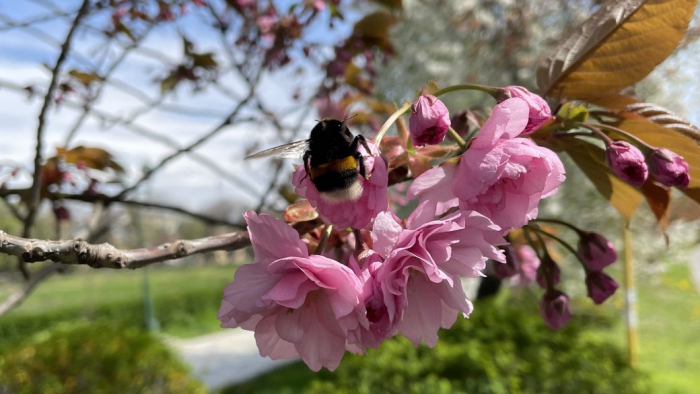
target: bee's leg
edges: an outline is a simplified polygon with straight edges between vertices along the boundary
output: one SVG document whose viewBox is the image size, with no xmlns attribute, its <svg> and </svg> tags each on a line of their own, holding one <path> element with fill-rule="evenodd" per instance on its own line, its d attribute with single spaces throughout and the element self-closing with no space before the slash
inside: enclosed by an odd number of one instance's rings
<svg viewBox="0 0 700 394">
<path fill-rule="evenodd" d="M 309 161 L 311 156 L 310 151 L 309 152 L 308 150 L 304 153 L 303 158 L 304 167 L 306 174 L 301 180 L 302 182 L 308 176 L 310 176 L 310 168 Z"/>
<path fill-rule="evenodd" d="M 356 151 L 353 155 L 353 156 L 359 165 L 359 174 L 363 177 L 368 180 L 369 178 L 368 173 L 367 175 L 366 169 L 364 163 L 364 158 L 360 152 Z"/>
<path fill-rule="evenodd" d="M 365 138 L 363 135 L 357 135 L 353 141 L 351 147 L 352 150 L 355 151 L 357 150 L 359 144 L 363 144 L 361 145 L 366 149 L 367 153 L 371 155 L 372 154 Z"/>
</svg>

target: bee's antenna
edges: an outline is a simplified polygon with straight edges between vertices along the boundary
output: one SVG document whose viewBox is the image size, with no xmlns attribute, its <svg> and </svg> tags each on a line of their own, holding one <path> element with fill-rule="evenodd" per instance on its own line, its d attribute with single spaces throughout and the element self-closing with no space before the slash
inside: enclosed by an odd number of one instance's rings
<svg viewBox="0 0 700 394">
<path fill-rule="evenodd" d="M 346 116 L 342 122 L 341 128 L 345 128 L 347 127 L 346 124 L 348 120 L 353 118 L 359 115 L 357 113 L 352 115 Z"/>
</svg>

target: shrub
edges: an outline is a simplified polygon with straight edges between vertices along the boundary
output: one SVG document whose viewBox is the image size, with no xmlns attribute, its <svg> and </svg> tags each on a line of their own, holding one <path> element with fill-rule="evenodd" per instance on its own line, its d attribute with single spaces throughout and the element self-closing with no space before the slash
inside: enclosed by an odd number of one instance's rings
<svg viewBox="0 0 700 394">
<path fill-rule="evenodd" d="M 572 319 L 564 330 L 553 332 L 546 328 L 538 314 L 536 304 L 528 304 L 501 297 L 496 300 L 480 301 L 474 314 L 468 319 L 461 319 L 449 330 L 443 330 L 437 345 L 432 349 L 422 346 L 416 349 L 405 338 L 396 338 L 386 342 L 378 349 L 365 356 L 346 356 L 337 372 L 319 374 L 306 390 L 310 394 L 333 393 L 466 393 L 475 394 L 522 393 L 648 393 L 646 376 L 631 369 L 621 351 L 612 345 L 585 335 L 585 331 L 611 322 L 596 314 Z"/>
<path fill-rule="evenodd" d="M 186 367 L 159 338 L 136 328 L 116 326 L 104 322 L 61 325 L 57 329 L 37 334 L 17 347 L 6 350 L 0 357 L 0 393 L 121 393 L 206 393 L 205 388 L 197 381 L 190 378 Z"/>
</svg>

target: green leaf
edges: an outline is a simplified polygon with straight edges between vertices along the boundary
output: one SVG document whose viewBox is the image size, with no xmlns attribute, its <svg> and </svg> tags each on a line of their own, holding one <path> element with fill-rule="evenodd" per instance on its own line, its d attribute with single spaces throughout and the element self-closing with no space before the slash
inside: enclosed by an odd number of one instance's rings
<svg viewBox="0 0 700 394">
<path fill-rule="evenodd" d="M 620 108 L 622 101 L 634 100 L 618 94 L 620 90 L 637 82 L 647 75 L 660 63 L 673 52 L 683 38 L 696 5 L 697 0 L 624 0 L 607 3 L 559 44 L 553 53 L 541 61 L 537 73 L 538 85 L 544 94 L 559 97 L 584 100 L 611 108 Z M 610 100 L 605 96 L 616 95 L 615 100 Z"/>
<path fill-rule="evenodd" d="M 568 143 L 565 150 L 576 164 L 592 182 L 600 194 L 611 203 L 611 204 L 619 213 L 627 224 L 636 210 L 642 199 L 642 194 L 634 187 L 621 180 L 611 172 L 605 160 L 605 152 L 603 148 L 581 140 L 578 140 Z"/>
</svg>

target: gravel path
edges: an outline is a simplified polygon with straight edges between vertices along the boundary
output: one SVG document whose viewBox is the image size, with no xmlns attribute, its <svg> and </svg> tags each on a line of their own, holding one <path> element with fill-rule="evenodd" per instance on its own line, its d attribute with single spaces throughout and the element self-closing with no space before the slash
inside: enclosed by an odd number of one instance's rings
<svg viewBox="0 0 700 394">
<path fill-rule="evenodd" d="M 275 361 L 260 356 L 252 332 L 235 329 L 227 329 L 219 333 L 216 333 L 185 340 L 171 338 L 168 342 L 178 350 L 184 361 L 191 365 L 194 374 L 212 390 L 220 389 L 238 383 L 243 382 L 261 374 L 286 364 L 295 360 L 281 360 Z"/>
</svg>

